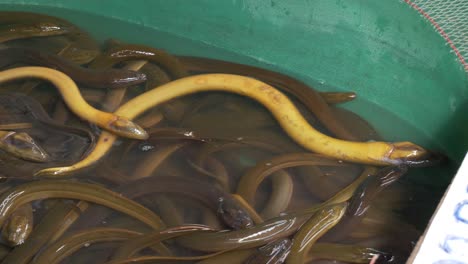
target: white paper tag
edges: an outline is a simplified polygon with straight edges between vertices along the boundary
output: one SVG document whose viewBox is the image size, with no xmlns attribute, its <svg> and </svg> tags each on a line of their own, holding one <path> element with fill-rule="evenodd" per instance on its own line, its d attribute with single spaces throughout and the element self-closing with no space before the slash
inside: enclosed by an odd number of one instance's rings
<svg viewBox="0 0 468 264">
<path fill-rule="evenodd" d="M 426 234 L 414 259 L 413 264 L 468 264 L 468 153 L 451 184 L 428 228 Z"/>
</svg>

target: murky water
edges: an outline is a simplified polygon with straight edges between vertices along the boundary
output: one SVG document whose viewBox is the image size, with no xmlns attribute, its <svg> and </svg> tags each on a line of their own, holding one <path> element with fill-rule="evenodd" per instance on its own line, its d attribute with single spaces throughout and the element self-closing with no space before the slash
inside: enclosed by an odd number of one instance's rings
<svg viewBox="0 0 468 264">
<path fill-rule="evenodd" d="M 150 138 L 144 141 L 117 139 L 109 154 L 96 165 L 66 179 L 71 187 L 75 181 L 98 184 L 133 200 L 159 215 L 168 227 L 189 224 L 202 224 L 217 229 L 229 228 L 218 216 L 220 208 L 219 195 L 243 192 L 240 182 L 256 164 L 275 167 L 272 159 L 294 153 L 308 152 L 292 141 L 267 110 L 253 100 L 232 94 L 213 92 L 188 96 L 168 102 L 144 114 L 137 122 L 148 124 Z M 426 225 L 456 166 L 447 165 L 434 168 L 414 169 L 376 198 L 364 219 L 345 234 L 338 234 L 342 238 L 334 243 L 360 245 L 407 256 Z M 81 160 L 90 142 L 85 136 L 47 126 L 34 115 L 35 108 L 23 108 L 11 101 L 11 93 L 21 92 L 40 102 L 49 116 L 53 116 L 60 101 L 56 91 L 44 84 L 32 90 L 25 89 L 23 81 L 2 86 L 0 125 L 15 122 L 30 122 L 33 128 L 23 129 L 36 139 L 52 157 L 52 162 L 43 164 L 21 161 L 2 152 L 0 162 L 1 172 L 6 179 L 4 186 L 15 186 L 34 181 L 33 173 L 42 168 L 68 165 Z M 275 172 L 260 184 L 251 205 L 267 220 L 288 213 L 302 211 L 326 200 L 354 181 L 364 171 L 364 166 L 353 164 L 338 164 L 334 166 L 296 166 Z M 79 17 L 83 28 L 88 29 L 101 40 L 111 37 L 130 42 L 146 43 L 156 47 L 170 48 L 171 53 L 199 55 L 208 47 L 212 55 L 234 60 L 243 59 L 234 54 L 162 32 L 107 19 L 105 23 L 98 17 L 71 12 L 69 18 L 72 22 Z M 365 122 L 339 107 L 336 113 L 352 131 L 365 140 L 381 138 L 387 141 L 410 140 L 424 146 L 437 147 L 426 134 L 387 111 L 358 96 L 357 100 L 343 106 L 368 119 L 375 132 L 364 126 Z M 64 237 L 89 228 L 104 227 L 127 229 L 145 233 L 151 231 L 145 224 L 126 215 L 92 203 L 82 206 L 74 200 L 37 199 L 33 203 L 36 226 L 54 210 L 79 211 L 76 221 L 65 232 Z M 87 245 L 61 263 L 105 263 L 122 243 L 115 241 Z M 92 105 L 100 109 L 106 90 L 96 91 L 86 87 L 82 92 Z M 299 101 L 293 101 L 310 123 L 324 133 L 329 133 Z M 99 133 L 99 129 L 84 122 L 70 114 L 65 124 Z M 188 255 L 201 253 L 169 242 L 167 246 L 176 254 Z M 145 90 L 142 86 L 129 89 L 124 101 L 128 100 Z M 334 91 L 322 80 L 316 80 L 323 87 Z M 70 214 L 63 213 L 62 220 L 70 221 Z M 154 254 L 148 248 L 143 254 Z M 87 27 L 99 24 L 103 28 Z M 246 59 L 256 65 L 261 63 Z M 65 225 L 59 220 L 57 226 Z"/>
</svg>

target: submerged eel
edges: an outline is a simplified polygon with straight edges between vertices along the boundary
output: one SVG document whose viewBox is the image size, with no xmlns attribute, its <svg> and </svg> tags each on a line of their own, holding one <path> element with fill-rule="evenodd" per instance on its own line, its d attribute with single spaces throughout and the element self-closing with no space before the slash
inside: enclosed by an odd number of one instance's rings
<svg viewBox="0 0 468 264">
<path fill-rule="evenodd" d="M 187 73 L 177 58 L 162 50 L 142 45 L 132 44 L 121 44 L 119 43 L 102 54 L 90 64 L 90 68 L 107 68 L 124 61 L 135 60 L 143 60 L 154 63 L 160 66 L 164 69 L 168 71 L 172 78 L 176 79 L 187 76 Z"/>
<path fill-rule="evenodd" d="M 329 104 L 339 104 L 351 101 L 355 99 L 356 99 L 356 94 L 353 92 L 319 92 L 319 93 L 324 100 Z"/>
<path fill-rule="evenodd" d="M 385 167 L 376 172 L 375 174 L 368 177 L 360 183 L 360 184 L 356 189 L 353 195 L 349 201 L 349 206 L 343 219 L 332 231 L 324 236 L 323 239 L 327 241 L 333 241 L 331 242 L 339 241 L 346 238 L 361 222 L 364 217 L 365 217 L 368 210 L 379 194 L 390 185 L 405 175 L 408 169 L 403 166 L 393 166 L 391 167 Z"/>
<path fill-rule="evenodd" d="M 115 252 L 113 255 L 112 260 L 123 260 L 132 257 L 140 251 L 164 240 L 165 240 L 193 233 L 205 231 L 216 231 L 208 226 L 193 224 L 186 224 L 188 225 L 177 226 L 165 229 L 160 231 L 156 231 L 142 235 L 142 236 L 131 239 L 122 244 Z"/>
<path fill-rule="evenodd" d="M 0 149 L 18 158 L 31 161 L 38 162 L 45 162 L 49 160 L 49 156 L 45 150 L 40 146 L 26 133 L 22 132 L 6 131 L 0 130 Z"/>
<path fill-rule="evenodd" d="M 76 127 L 65 125 L 58 122 L 52 119 L 44 109 L 40 103 L 33 98 L 29 96 L 21 94 L 7 94 L 5 95 L 0 95 L 0 103 L 5 105 L 10 104 L 10 105 L 14 104 L 13 107 L 23 114 L 30 114 L 42 124 L 51 128 L 64 131 L 86 137 L 89 139 L 89 145 L 84 153 L 89 153 L 95 147 L 96 141 L 94 134 L 88 130 Z"/>
<path fill-rule="evenodd" d="M 246 199 L 247 202 L 254 203 L 256 191 L 259 186 L 267 176 L 278 170 L 298 166 L 345 166 L 346 164 L 341 163 L 337 160 L 330 159 L 313 153 L 290 153 L 288 154 L 279 155 L 267 160 L 258 162 L 255 166 L 248 170 L 241 178 L 238 184 L 237 193 Z"/>
<path fill-rule="evenodd" d="M 114 40 L 110 40 L 108 43 L 109 49 L 104 53 L 97 57 L 89 66 L 89 68 L 111 68 L 117 64 L 125 61 L 140 60 L 144 63 L 150 62 L 154 63 L 166 69 L 174 79 L 181 78 L 188 75 L 182 66 L 175 57 L 161 50 L 142 45 L 130 44 L 123 44 Z M 119 89 L 115 89 L 109 92 L 104 101 L 103 106 L 105 110 L 114 111 L 116 110 L 126 93 L 126 88 L 121 88 Z M 158 81 L 162 81 L 166 83 L 164 79 Z M 133 70 L 140 70 L 139 69 L 131 69 Z M 163 74 L 168 76 L 162 72 L 161 72 Z"/>
<path fill-rule="evenodd" d="M 28 239 L 23 244 L 16 246 L 8 256 L 4 260 L 1 264 L 25 264 L 30 263 L 30 261 L 42 247 L 54 241 L 56 236 L 61 234 L 68 228 L 70 223 L 73 223 L 80 213 L 81 209 L 77 205 L 60 200 L 53 205 L 34 227 Z"/>
<path fill-rule="evenodd" d="M 342 140 L 327 136 L 318 131 L 308 123 L 289 99 L 283 94 L 271 86 L 255 79 L 238 75 L 224 74 L 205 74 L 179 79 L 163 85 L 137 96 L 120 107 L 114 114 L 124 116 L 131 120 L 151 108 L 173 99 L 194 93 L 212 91 L 220 91 L 233 93 L 249 97 L 257 101 L 267 108 L 273 115 L 288 135 L 297 143 L 310 151 L 340 160 L 375 165 L 403 164 L 416 165 L 423 165 L 432 161 L 428 159 L 431 155 L 427 150 L 410 142 L 399 142 L 395 143 L 383 142 L 355 142 Z M 89 166 L 95 163 L 109 151 L 118 136 L 103 131 L 100 137 L 96 147 L 85 159 L 69 167 L 50 168 L 39 171 L 36 175 L 41 176 L 61 176 Z"/>
<path fill-rule="evenodd" d="M 140 127 L 131 121 L 115 114 L 104 112 L 94 108 L 85 101 L 81 95 L 78 88 L 73 80 L 62 72 L 44 67 L 21 67 L 12 69 L 0 71 L 0 84 L 9 81 L 11 81 L 23 78 L 38 78 L 46 80 L 52 83 L 62 95 L 63 99 L 72 112 L 73 112 L 81 118 L 97 125 L 104 129 L 121 136 L 138 139 L 146 139 L 148 136 L 146 132 Z"/>
<path fill-rule="evenodd" d="M 172 193 L 181 194 L 198 200 L 210 208 L 216 211 L 225 224 L 231 228 L 236 229 L 241 229 L 253 226 L 253 221 L 248 213 L 239 202 L 229 193 L 219 188 L 213 187 L 210 183 L 187 178 L 172 176 L 170 177 L 158 176 L 145 178 L 139 180 L 125 185 L 118 191 L 127 197 L 134 199 L 138 197 L 153 193 Z"/>
<path fill-rule="evenodd" d="M 24 122 L 25 123 L 16 123 L 4 124 L 0 124 L 0 130 L 10 130 L 27 129 L 32 128 L 32 123 L 28 123 Z"/>
<path fill-rule="evenodd" d="M 123 241 L 134 238 L 141 235 L 141 233 L 125 229 L 113 228 L 99 227 L 97 228 L 93 228 L 81 231 L 67 237 L 62 238 L 49 246 L 36 257 L 33 263 L 38 264 L 55 264 L 59 263 L 64 259 L 80 249 L 81 248 L 91 244 L 107 242 L 112 242 Z"/>
<path fill-rule="evenodd" d="M 101 109 L 104 111 L 110 112 L 114 112 L 121 104 L 125 97 L 127 89 L 127 87 L 119 87 L 121 88 L 116 88 L 109 91 L 108 91 L 103 99 L 98 101 L 101 105 Z M 147 62 L 143 60 L 140 60 L 136 61 L 131 61 L 127 63 L 123 69 L 137 71 L 139 71 Z"/>
<path fill-rule="evenodd" d="M 8 25 L 0 25 L 0 43 L 12 40 L 19 39 L 35 37 L 46 37 L 51 36 L 62 35 L 68 33 L 69 29 L 65 26 L 52 22 L 33 22 L 25 21 L 25 22 L 6 24 Z"/>
<path fill-rule="evenodd" d="M 0 196 L 0 201 L 4 201 L 0 205 L 0 228 L 12 213 L 23 204 L 37 200 L 54 198 L 75 199 L 91 202 L 105 206 L 126 214 L 141 221 L 154 229 L 161 229 L 164 225 L 158 216 L 148 209 L 137 203 L 125 197 L 118 193 L 113 192 L 99 185 L 95 184 L 77 182 L 44 180 L 26 183 L 12 188 L 8 190 Z"/>
<path fill-rule="evenodd" d="M 278 239 L 287 237 L 295 233 L 299 227 L 313 215 L 313 213 L 306 213 L 302 214 L 298 214 L 283 216 L 271 219 L 264 222 L 251 228 L 232 231 L 206 232 L 188 235 L 183 237 L 177 238 L 177 242 L 183 246 L 195 250 L 205 252 L 213 252 L 226 250 L 250 248 L 261 246 L 269 243 Z"/>
<path fill-rule="evenodd" d="M 271 194 L 268 199 L 259 215 L 265 219 L 267 219 L 278 216 L 278 215 L 287 210 L 291 201 L 293 197 L 294 191 L 294 183 L 291 174 L 285 170 L 280 170 L 272 174 L 271 179 Z"/>
<path fill-rule="evenodd" d="M 57 31 L 66 29 L 67 30 L 66 34 L 52 36 L 45 38 L 38 38 L 36 37 L 23 40 L 18 40 L 6 44 L 16 47 L 34 47 L 42 49 L 43 48 L 53 53 L 56 53 L 60 51 L 60 55 L 81 65 L 88 63 L 100 53 L 100 46 L 88 33 L 77 26 L 64 19 L 58 17 L 50 16 L 44 14 L 28 12 L 8 11 L 0 12 L 0 24 L 5 25 L 21 25 L 26 24 L 37 25 L 44 29 Z M 14 29 L 17 30 L 16 26 Z"/>
<path fill-rule="evenodd" d="M 286 264 L 290 264 L 305 263 L 305 259 L 308 253 L 317 240 L 337 224 L 343 217 L 347 207 L 347 203 L 340 203 L 327 206 L 313 216 L 302 226 L 298 232 L 294 235 L 290 253 L 286 260 Z"/>
<path fill-rule="evenodd" d="M 33 228 L 34 224 L 33 208 L 31 204 L 24 204 L 15 211 L 5 223 L 1 230 L 1 234 L 4 241 L 11 246 L 15 247 L 24 243 L 28 238 Z"/>
<path fill-rule="evenodd" d="M 45 51 L 32 48 L 15 48 L 4 48 L 0 49 L 0 67 L 4 67 L 8 65 L 19 63 L 24 63 L 39 66 L 43 66 L 56 69 L 70 76 L 74 81 L 88 86 L 102 88 L 115 88 L 124 87 L 141 83 L 146 81 L 146 75 L 135 71 L 119 69 L 91 69 L 82 67 L 79 65 L 65 59 L 58 55 L 52 54 Z"/>
</svg>

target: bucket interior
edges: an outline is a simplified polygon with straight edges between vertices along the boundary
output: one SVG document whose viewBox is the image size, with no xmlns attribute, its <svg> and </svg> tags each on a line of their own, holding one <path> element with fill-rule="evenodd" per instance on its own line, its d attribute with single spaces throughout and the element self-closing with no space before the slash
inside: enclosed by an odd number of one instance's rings
<svg viewBox="0 0 468 264">
<path fill-rule="evenodd" d="M 91 32 L 97 39 L 102 40 L 112 37 L 135 43 L 147 44 L 165 49 L 172 53 L 217 58 L 264 67 L 288 74 L 305 82 L 318 90 L 327 91 L 356 91 L 358 99 L 343 106 L 357 112 L 371 122 L 387 140 L 409 140 L 419 144 L 444 151 L 454 160 L 460 161 L 468 146 L 468 123 L 462 115 L 468 111 L 468 86 L 467 76 L 457 58 L 428 22 L 403 1 L 387 1 L 379 3 L 372 1 L 309 1 L 300 4 L 295 2 L 243 0 L 218 3 L 214 1 L 141 1 L 138 5 L 123 1 L 88 1 L 84 3 L 72 1 L 23 1 L 19 4 L 3 0 L 0 4 L 1 10 L 26 10 L 45 13 L 65 18 Z"/>
</svg>

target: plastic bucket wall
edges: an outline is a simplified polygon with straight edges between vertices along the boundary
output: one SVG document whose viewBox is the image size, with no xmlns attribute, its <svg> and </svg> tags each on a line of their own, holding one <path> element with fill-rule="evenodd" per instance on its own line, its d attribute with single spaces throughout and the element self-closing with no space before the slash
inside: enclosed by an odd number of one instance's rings
<svg viewBox="0 0 468 264">
<path fill-rule="evenodd" d="M 320 90 L 355 90 L 360 99 L 345 106 L 356 111 L 372 122 L 384 135 L 391 135 L 389 139 L 406 139 L 443 150 L 456 160 L 460 159 L 468 147 L 468 124 L 466 116 L 468 109 L 468 82 L 466 74 L 456 58 L 444 41 L 424 18 L 402 1 L 347 0 L 307 1 L 249 0 L 216 1 L 212 0 L 187 1 L 181 0 L 135 1 L 113 0 L 89 1 L 56 1 L 52 0 L 20 1 L 0 0 L 0 10 L 27 10 L 46 13 L 66 18 L 88 30 L 101 40 L 110 36 L 128 41 L 154 45 L 175 53 L 213 57 L 261 66 L 283 72 L 302 80 Z M 410 129 L 400 130 L 398 123 L 409 124 Z M 385 113 L 384 119 L 379 113 Z"/>
</svg>

